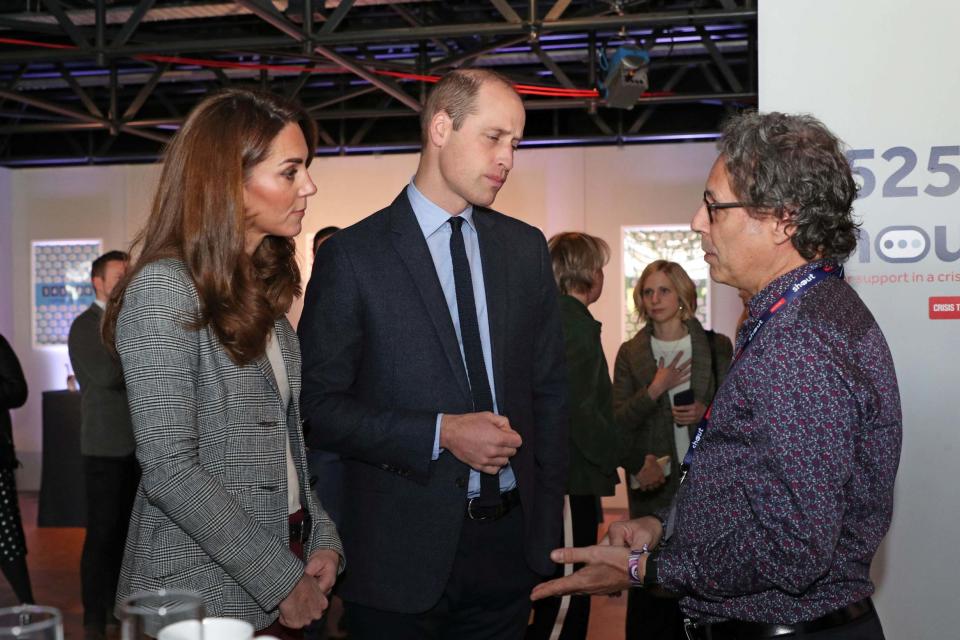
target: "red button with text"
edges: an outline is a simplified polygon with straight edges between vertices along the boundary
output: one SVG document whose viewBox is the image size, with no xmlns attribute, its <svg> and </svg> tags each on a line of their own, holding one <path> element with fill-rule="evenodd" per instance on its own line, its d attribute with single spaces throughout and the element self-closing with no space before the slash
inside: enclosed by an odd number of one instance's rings
<svg viewBox="0 0 960 640">
<path fill-rule="evenodd" d="M 960 296 L 948 296 L 944 297 L 929 297 L 929 319 L 960 319 Z"/>
</svg>

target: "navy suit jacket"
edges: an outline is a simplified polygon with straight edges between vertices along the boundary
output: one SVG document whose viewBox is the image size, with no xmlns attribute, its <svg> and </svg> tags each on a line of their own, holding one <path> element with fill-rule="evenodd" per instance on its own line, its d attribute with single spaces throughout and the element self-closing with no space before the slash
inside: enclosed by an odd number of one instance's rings
<svg viewBox="0 0 960 640">
<path fill-rule="evenodd" d="M 404 612 L 422 612 L 437 603 L 450 573 L 464 516 L 469 467 L 447 452 L 432 460 L 437 413 L 469 413 L 473 410 L 468 381 L 453 324 L 429 250 L 404 190 L 390 206 L 340 232 L 323 244 L 316 258 L 299 327 L 303 353 L 303 415 L 311 424 L 309 445 L 341 454 L 345 464 L 342 537 L 350 567 L 340 588 L 343 598 L 380 609 Z M 481 252 L 491 334 L 495 388 L 499 409 L 524 440 L 512 462 L 521 497 L 525 556 L 532 571 L 547 576 L 555 571 L 548 552 L 561 542 L 562 510 L 568 463 L 568 449 L 564 347 L 554 279 L 545 239 L 537 228 L 478 206 L 473 212 Z"/>
</svg>

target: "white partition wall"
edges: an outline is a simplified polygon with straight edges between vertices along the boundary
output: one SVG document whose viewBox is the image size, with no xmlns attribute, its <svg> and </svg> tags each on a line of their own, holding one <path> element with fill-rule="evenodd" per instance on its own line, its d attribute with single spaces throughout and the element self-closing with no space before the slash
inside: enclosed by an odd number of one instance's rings
<svg viewBox="0 0 960 640">
<path fill-rule="evenodd" d="M 849 144 L 863 187 L 855 208 L 863 223 L 861 246 L 847 267 L 847 276 L 876 316 L 890 343 L 899 378 L 904 414 L 904 444 L 897 484 L 893 525 L 872 570 L 878 584 L 877 603 L 888 638 L 918 640 L 958 637 L 956 614 L 960 568 L 960 498 L 955 473 L 960 444 L 956 415 L 956 382 L 960 377 L 960 190 L 960 59 L 951 51 L 960 23 L 960 4 L 931 0 L 906 3 L 899 0 L 767 0 L 760 4 L 759 37 L 760 109 L 814 113 Z"/>
</svg>

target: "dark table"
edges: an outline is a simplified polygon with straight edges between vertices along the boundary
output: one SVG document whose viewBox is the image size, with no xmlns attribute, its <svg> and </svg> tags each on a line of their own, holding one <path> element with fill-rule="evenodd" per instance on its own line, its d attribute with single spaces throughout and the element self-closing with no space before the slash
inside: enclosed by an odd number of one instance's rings
<svg viewBox="0 0 960 640">
<path fill-rule="evenodd" d="M 84 527 L 86 511 L 84 477 L 81 452 L 81 393 L 66 390 L 42 392 L 42 469 L 38 511 L 38 527 Z"/>
</svg>

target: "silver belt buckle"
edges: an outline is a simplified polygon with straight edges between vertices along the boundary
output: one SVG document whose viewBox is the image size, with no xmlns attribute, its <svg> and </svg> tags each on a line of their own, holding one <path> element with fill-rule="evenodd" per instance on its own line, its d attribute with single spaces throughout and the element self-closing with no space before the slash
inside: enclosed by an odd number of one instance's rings
<svg viewBox="0 0 960 640">
<path fill-rule="evenodd" d="M 489 516 L 473 515 L 472 507 L 477 498 L 469 498 L 467 506 L 467 513 L 468 517 L 472 520 L 481 521 L 486 520 L 491 518 Z"/>
</svg>

